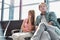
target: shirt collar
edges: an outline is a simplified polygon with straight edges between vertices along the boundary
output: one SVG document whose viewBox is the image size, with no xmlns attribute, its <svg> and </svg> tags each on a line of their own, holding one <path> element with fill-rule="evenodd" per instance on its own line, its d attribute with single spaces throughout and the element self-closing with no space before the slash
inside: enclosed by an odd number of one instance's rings
<svg viewBox="0 0 60 40">
<path fill-rule="evenodd" d="M 45 14 L 40 13 L 42 14 L 39 15 L 46 15 L 47 13 L 46 11 Z"/>
</svg>

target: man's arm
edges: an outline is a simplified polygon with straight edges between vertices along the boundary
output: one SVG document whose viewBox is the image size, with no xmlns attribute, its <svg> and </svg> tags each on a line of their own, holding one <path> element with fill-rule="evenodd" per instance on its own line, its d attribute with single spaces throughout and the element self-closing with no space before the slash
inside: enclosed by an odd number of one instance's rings
<svg viewBox="0 0 60 40">
<path fill-rule="evenodd" d="M 37 29 L 40 22 L 40 16 L 41 15 L 37 16 L 35 24 L 35 29 Z"/>
<path fill-rule="evenodd" d="M 57 26 L 59 29 L 60 27 L 57 21 L 57 18 L 54 12 L 50 12 L 49 17 L 50 21 L 48 22 L 52 24 L 50 25 Z"/>
<path fill-rule="evenodd" d="M 35 24 L 35 26 L 38 26 L 40 22 L 40 16 L 41 15 L 37 16 Z"/>
<path fill-rule="evenodd" d="M 56 16 L 54 12 L 50 12 L 49 14 L 49 18 L 50 20 L 48 21 L 52 23 L 50 24 L 54 24 L 57 20 Z"/>
</svg>

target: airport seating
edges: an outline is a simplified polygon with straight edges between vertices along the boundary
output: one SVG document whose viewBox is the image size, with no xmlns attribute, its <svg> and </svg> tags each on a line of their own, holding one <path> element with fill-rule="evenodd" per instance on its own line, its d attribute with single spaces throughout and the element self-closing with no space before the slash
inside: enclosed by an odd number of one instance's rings
<svg viewBox="0 0 60 40">
<path fill-rule="evenodd" d="M 13 33 L 15 33 L 11 31 L 14 30 L 16 32 L 19 32 L 19 30 L 22 24 L 23 20 L 16 20 L 12 21 L 14 20 L 10 21 L 10 23 L 7 30 L 6 35 L 5 35 L 7 40 L 9 40 L 9 36 L 13 35 L 11 34 Z M 3 34 L 5 30 L 5 28 L 6 28 L 9 21 L 3 21 L 1 22 L 0 20 L 1 26 L 2 24 Z M 60 18 L 57 19 L 57 20 L 59 23 L 60 25 Z M 26 38 L 26 40 L 30 39 L 31 38 Z M 10 40 L 12 40 L 11 38 Z"/>
</svg>

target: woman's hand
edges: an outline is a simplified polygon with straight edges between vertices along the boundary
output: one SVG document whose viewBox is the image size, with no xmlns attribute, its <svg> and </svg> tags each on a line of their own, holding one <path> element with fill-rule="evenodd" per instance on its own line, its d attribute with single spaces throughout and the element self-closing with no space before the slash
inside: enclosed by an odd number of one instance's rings
<svg viewBox="0 0 60 40">
<path fill-rule="evenodd" d="M 49 25 L 52 25 L 52 22 L 48 22 Z"/>
</svg>

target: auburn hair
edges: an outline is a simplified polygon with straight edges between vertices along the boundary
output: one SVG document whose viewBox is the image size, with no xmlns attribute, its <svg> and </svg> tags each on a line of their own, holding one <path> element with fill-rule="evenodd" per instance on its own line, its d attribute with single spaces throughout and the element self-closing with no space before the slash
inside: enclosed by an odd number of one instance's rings
<svg viewBox="0 0 60 40">
<path fill-rule="evenodd" d="M 29 10 L 28 15 L 31 15 L 31 24 L 34 25 L 35 25 L 35 11 L 33 10 Z"/>
</svg>

